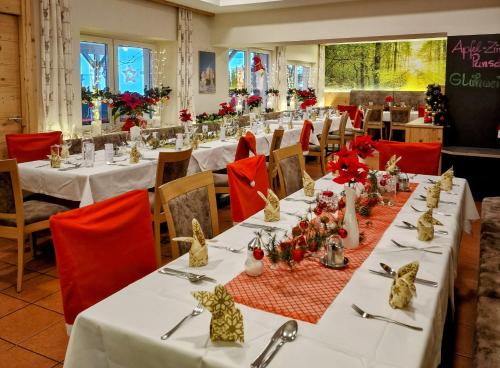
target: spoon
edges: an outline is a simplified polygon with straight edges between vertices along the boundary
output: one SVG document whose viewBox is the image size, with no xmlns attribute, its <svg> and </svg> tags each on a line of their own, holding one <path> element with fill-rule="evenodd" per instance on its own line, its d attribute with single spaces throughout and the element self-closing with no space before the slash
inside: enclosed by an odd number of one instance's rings
<svg viewBox="0 0 500 368">
<path fill-rule="evenodd" d="M 379 263 L 383 270 L 390 275 L 394 277 L 398 276 L 397 275 L 397 271 L 393 269 L 388 265 L 383 263 Z M 437 287 L 438 283 L 434 281 L 424 280 L 426 279 L 415 278 L 415 283 L 417 283 L 435 287 Z"/>
<path fill-rule="evenodd" d="M 163 269 L 162 269 L 157 272 L 163 273 L 162 274 L 174 276 L 181 278 L 186 279 L 192 283 L 197 283 L 201 281 L 205 278 L 205 275 L 201 274 L 201 275 L 189 273 L 179 273 L 171 272 L 167 270 Z"/>
<path fill-rule="evenodd" d="M 442 254 L 442 252 L 429 250 L 428 248 L 432 248 L 434 247 L 420 248 L 401 244 L 396 241 L 392 239 L 391 238 L 391 242 L 397 246 L 397 247 L 406 249 L 423 251 L 426 252 L 436 254 Z"/>
<path fill-rule="evenodd" d="M 437 211 L 433 211 L 434 214 L 450 217 L 452 215 L 450 214 L 449 214 Z M 426 212 L 426 211 L 415 208 L 413 205 L 410 205 L 410 206 L 414 211 L 419 212 L 421 213 Z"/>
<path fill-rule="evenodd" d="M 281 339 L 279 343 L 276 347 L 271 354 L 268 359 L 265 360 L 259 368 L 265 368 L 270 362 L 285 343 L 294 341 L 297 335 L 298 327 L 298 323 L 294 320 L 289 320 L 283 327 L 281 335 Z"/>
</svg>

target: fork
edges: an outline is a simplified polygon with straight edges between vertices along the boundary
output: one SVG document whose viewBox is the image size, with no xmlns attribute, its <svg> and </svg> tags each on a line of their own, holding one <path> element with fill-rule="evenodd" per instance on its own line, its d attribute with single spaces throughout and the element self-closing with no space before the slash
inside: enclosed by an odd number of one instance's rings
<svg viewBox="0 0 500 368">
<path fill-rule="evenodd" d="M 447 204 L 455 204 L 455 205 L 458 203 L 450 201 L 446 201 L 440 200 L 440 203 Z M 420 200 L 427 200 L 427 197 L 423 195 L 418 196 L 420 197 Z"/>
<path fill-rule="evenodd" d="M 449 214 L 437 211 L 433 211 L 434 214 L 450 217 L 452 215 L 450 214 Z M 421 213 L 426 212 L 426 211 L 415 208 L 413 205 L 410 205 L 411 208 L 415 211 Z"/>
<path fill-rule="evenodd" d="M 222 246 L 211 244 L 210 247 L 214 248 L 227 250 L 227 251 L 235 253 L 241 253 L 241 251 L 246 247 L 239 248 L 235 248 L 224 246 Z"/>
<path fill-rule="evenodd" d="M 165 340 L 169 337 L 189 318 L 197 316 L 203 312 L 204 310 L 203 306 L 199 303 L 193 310 L 191 313 L 186 316 L 176 325 L 170 330 L 159 338 L 161 338 L 161 340 Z"/>
<path fill-rule="evenodd" d="M 450 191 L 451 192 L 447 192 L 443 191 L 445 193 L 449 195 L 454 195 L 456 196 L 460 195 L 458 193 L 454 193 Z M 425 187 L 424 185 L 424 189 L 427 190 L 429 189 L 429 187 Z"/>
<path fill-rule="evenodd" d="M 405 226 L 406 224 L 406 228 L 414 230 L 417 230 L 417 227 L 414 225 L 406 221 L 402 221 Z M 448 232 L 444 230 L 434 230 L 435 232 L 436 233 L 444 235 L 448 235 Z"/>
<path fill-rule="evenodd" d="M 423 331 L 423 328 L 415 326 L 414 326 L 404 323 L 382 316 L 378 315 L 370 314 L 364 311 L 356 305 L 352 303 L 352 307 L 362 318 L 369 319 L 375 319 L 388 322 L 415 330 L 419 331 Z"/>
<path fill-rule="evenodd" d="M 435 254 L 442 254 L 442 252 L 437 251 L 433 251 L 426 248 L 431 248 L 433 247 L 421 248 L 400 244 L 400 243 L 392 239 L 390 241 L 398 247 L 406 249 L 409 249 L 422 251 Z"/>
<path fill-rule="evenodd" d="M 437 183 L 438 182 L 432 179 L 428 178 L 429 183 L 434 184 L 435 184 Z M 451 184 L 454 186 L 458 186 L 458 184 Z"/>
</svg>

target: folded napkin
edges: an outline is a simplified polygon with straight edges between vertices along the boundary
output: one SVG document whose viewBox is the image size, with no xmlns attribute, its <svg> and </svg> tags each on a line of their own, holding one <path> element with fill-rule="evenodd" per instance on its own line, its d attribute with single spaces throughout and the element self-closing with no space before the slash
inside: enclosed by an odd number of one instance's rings
<svg viewBox="0 0 500 368">
<path fill-rule="evenodd" d="M 389 303 L 392 308 L 404 308 L 409 305 L 412 297 L 416 295 L 416 289 L 414 283 L 419 267 L 418 261 L 415 261 L 406 265 L 402 267 L 398 270 L 395 278 L 391 287 Z"/>
<path fill-rule="evenodd" d="M 417 227 L 418 239 L 422 241 L 431 241 L 434 237 L 434 224 L 440 224 L 440 222 L 436 220 L 432 217 L 432 208 L 431 208 L 419 217 L 417 223 Z"/>
<path fill-rule="evenodd" d="M 208 252 L 204 234 L 199 223 L 196 219 L 192 220 L 193 237 L 176 237 L 171 240 L 177 241 L 190 242 L 191 246 L 189 252 L 189 267 L 200 267 L 204 266 L 208 264 Z"/>
<path fill-rule="evenodd" d="M 269 222 L 280 221 L 280 204 L 279 199 L 275 193 L 270 189 L 268 189 L 267 199 L 262 192 L 258 191 L 258 195 L 264 200 L 266 204 L 264 208 L 264 221 Z"/>
<path fill-rule="evenodd" d="M 223 285 L 217 285 L 213 292 L 203 291 L 193 292 L 192 294 L 212 315 L 210 326 L 210 337 L 212 341 L 244 342 L 244 328 L 243 317 L 239 309 L 236 308 L 232 297 Z"/>
<path fill-rule="evenodd" d="M 440 181 L 441 185 L 441 189 L 448 192 L 452 190 L 454 174 L 453 166 L 451 168 L 441 175 L 441 179 Z"/>
<path fill-rule="evenodd" d="M 308 197 L 314 197 L 315 193 L 315 183 L 314 181 L 309 175 L 306 171 L 303 171 L 302 180 L 303 178 L 303 186 L 304 194 Z"/>
<path fill-rule="evenodd" d="M 428 208 L 437 208 L 439 204 L 440 198 L 441 185 L 440 182 L 435 182 L 437 183 L 428 188 L 427 193 L 427 200 L 426 198 Z"/>
<path fill-rule="evenodd" d="M 385 171 L 391 174 L 396 174 L 398 171 L 399 173 L 399 168 L 396 164 L 400 161 L 402 157 L 394 155 L 386 162 Z"/>
<path fill-rule="evenodd" d="M 130 154 L 130 158 L 129 162 L 132 164 L 134 164 L 139 163 L 140 159 L 142 156 L 138 149 L 136 145 L 134 145 L 131 149 Z"/>
</svg>

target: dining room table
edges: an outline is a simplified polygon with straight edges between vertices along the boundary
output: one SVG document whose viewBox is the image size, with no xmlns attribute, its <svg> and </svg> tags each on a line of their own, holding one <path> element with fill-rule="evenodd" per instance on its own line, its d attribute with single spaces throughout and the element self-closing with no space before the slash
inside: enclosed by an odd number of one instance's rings
<svg viewBox="0 0 500 368">
<path fill-rule="evenodd" d="M 391 122 L 390 111 L 383 111 L 382 118 L 383 121 L 386 122 Z M 418 118 L 418 111 L 414 110 L 411 110 L 410 113 L 409 121 L 412 121 Z"/>
<path fill-rule="evenodd" d="M 157 160 L 160 152 L 173 152 L 175 148 L 166 148 L 150 149 L 144 146 L 140 149 L 142 157 L 138 163 L 130 163 L 128 154 L 124 153 L 114 158 L 113 163 L 106 163 L 104 150 L 95 151 L 95 161 L 92 167 L 85 167 L 82 155 L 73 155 L 62 164 L 60 168 L 52 168 L 48 160 L 40 160 L 22 163 L 18 165 L 20 180 L 22 189 L 34 193 L 38 193 L 80 203 L 80 207 L 113 197 L 131 190 L 149 188 L 154 187 L 156 176 Z M 188 174 L 212 170 L 212 171 L 224 169 L 228 163 L 233 162 L 239 140 L 233 137 L 227 137 L 223 141 L 219 139 L 200 142 L 199 147 L 193 151 L 188 168 Z M 255 130 L 256 142 L 256 150 L 258 154 L 269 155 L 270 147 L 274 130 L 280 127 L 279 123 L 271 121 L 269 134 L 264 133 L 262 127 Z M 285 131 L 281 143 L 282 147 L 293 145 L 299 142 L 302 125 L 294 125 L 292 130 L 286 126 L 282 127 Z M 323 119 L 318 119 L 313 122 L 314 132 L 321 132 L 323 125 Z M 312 133 L 311 143 L 316 143 L 317 137 Z"/>
<path fill-rule="evenodd" d="M 192 293 L 199 290 L 212 291 L 216 283 L 205 281 L 197 283 L 155 271 L 80 313 L 73 325 L 64 363 L 66 367 L 141 367 L 202 368 L 249 367 L 264 349 L 277 329 L 287 320 L 294 319 L 299 324 L 295 340 L 285 344 L 270 363 L 268 367 L 437 367 L 441 359 L 441 345 L 447 309 L 453 298 L 454 281 L 457 273 L 457 260 L 462 232 L 471 232 L 470 222 L 479 218 L 468 183 L 465 179 L 455 178 L 452 193 L 442 192 L 440 205 L 434 215 L 443 225 L 435 227 L 446 230 L 446 234 L 436 233 L 433 240 L 425 242 L 418 240 L 416 230 L 401 227 L 403 220 L 415 224 L 427 204 L 421 197 L 435 176 L 411 175 L 411 192 L 397 192 L 395 206 L 375 205 L 369 218 L 358 217 L 359 226 L 364 238 L 358 248 L 344 250 L 350 261 L 345 269 L 325 268 L 314 255 L 305 259 L 292 269 L 283 266 L 273 269 L 266 260 L 263 274 L 253 278 L 244 273 L 248 244 L 256 235 L 256 229 L 245 225 L 272 226 L 268 231 L 279 239 L 288 237 L 293 226 L 315 205 L 302 189 L 280 201 L 280 220 L 267 224 L 261 211 L 208 241 L 208 264 L 204 267 L 190 268 L 187 253 L 166 265 L 175 270 L 206 275 L 230 291 L 244 318 L 244 343 L 212 342 L 209 335 L 210 313 L 206 311 L 190 319 L 165 341 L 159 338 L 198 305 Z M 384 263 L 396 269 L 415 260 L 420 263 L 417 277 L 436 282 L 435 286 L 416 284 L 416 294 L 407 309 L 393 309 L 388 302 L 393 278 L 374 273 L 383 271 L 379 264 Z M 391 318 L 400 322 L 420 327 L 420 331 L 379 320 L 362 318 L 353 308 L 353 304 L 367 312 Z M 327 190 L 340 194 L 344 187 L 334 182 L 330 173 L 316 181 L 315 188 L 318 193 Z M 397 247 L 392 239 L 408 247 L 404 249 Z M 227 251 L 224 246 L 242 251 L 238 252 Z M 433 253 L 424 250 L 433 249 Z"/>
</svg>

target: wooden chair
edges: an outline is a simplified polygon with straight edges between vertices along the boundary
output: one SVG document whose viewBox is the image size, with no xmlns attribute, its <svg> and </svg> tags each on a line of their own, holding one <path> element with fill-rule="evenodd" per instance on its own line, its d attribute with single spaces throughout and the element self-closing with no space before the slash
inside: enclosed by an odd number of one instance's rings
<svg viewBox="0 0 500 368">
<path fill-rule="evenodd" d="M 161 211 L 161 201 L 159 193 L 159 187 L 164 184 L 169 182 L 186 176 L 192 153 L 192 149 L 191 148 L 187 150 L 175 152 L 160 152 L 158 160 L 155 187 L 155 192 L 149 192 L 149 198 L 153 214 L 156 257 L 158 266 L 161 266 L 161 233 L 160 229 L 161 223 L 167 222 L 166 221 L 165 213 Z"/>
<path fill-rule="evenodd" d="M 159 191 L 164 212 L 166 217 L 170 240 L 172 248 L 172 258 L 176 258 L 189 250 L 189 243 L 172 241 L 172 239 L 179 236 L 192 236 L 192 219 L 196 218 L 200 224 L 206 238 L 209 239 L 219 234 L 218 217 L 213 176 L 211 171 L 206 171 L 172 181 L 165 184 L 159 187 Z"/>
<path fill-rule="evenodd" d="M 381 105 L 371 105 L 370 108 L 371 113 L 369 117 L 367 113 L 367 115 L 364 120 L 364 124 L 366 124 L 368 130 L 372 129 L 379 130 L 380 132 L 380 139 L 384 139 L 384 134 L 383 129 L 384 131 L 383 112 L 383 106 Z"/>
<path fill-rule="evenodd" d="M 367 135 L 368 135 L 368 127 L 367 120 L 368 122 L 371 117 L 372 113 L 372 111 L 373 110 L 369 109 L 364 113 L 365 118 L 363 120 L 361 129 L 352 129 L 352 131 L 354 134 L 353 140 L 360 136 Z"/>
<path fill-rule="evenodd" d="M 281 147 L 281 143 L 284 135 L 284 129 L 276 129 L 273 133 L 272 141 L 271 142 L 267 165 L 269 184 L 269 186 L 274 192 L 277 187 L 278 183 L 277 182 L 277 169 L 275 163 L 273 152 Z"/>
<path fill-rule="evenodd" d="M 339 148 L 343 146 L 345 143 L 346 124 L 349 116 L 347 112 L 343 112 L 341 118 L 339 126 L 339 130 L 333 134 L 329 134 L 327 144 L 335 146 L 335 145 L 339 145 Z"/>
<path fill-rule="evenodd" d="M 273 153 L 277 168 L 279 182 L 278 195 L 281 199 L 303 188 L 302 174 L 305 169 L 305 163 L 301 145 L 297 143 L 297 145 L 290 146 L 276 150 Z"/>
<path fill-rule="evenodd" d="M 406 125 L 409 121 L 410 115 L 410 107 L 392 107 L 390 110 L 390 131 L 389 140 L 392 140 L 393 131 L 397 130 L 405 132 L 406 130 Z"/>
<path fill-rule="evenodd" d="M 307 156 L 312 157 L 319 157 L 322 175 L 325 175 L 326 171 L 326 164 L 328 152 L 327 151 L 328 145 L 328 141 L 329 133 L 332 122 L 332 120 L 326 117 L 323 127 L 319 142 L 320 142 L 320 145 L 309 145 L 309 151 Z"/>
<path fill-rule="evenodd" d="M 18 173 L 17 163 L 15 159 L 6 160 L 0 161 L 0 237 L 17 240 L 18 252 L 18 258 L 17 281 L 16 288 L 19 293 L 22 289 L 22 281 L 24 269 L 25 255 L 25 240 L 27 236 L 31 236 L 35 232 L 49 228 L 49 218 L 56 213 L 69 210 L 68 208 L 60 205 L 38 200 L 32 200 L 24 202 Z"/>
</svg>

